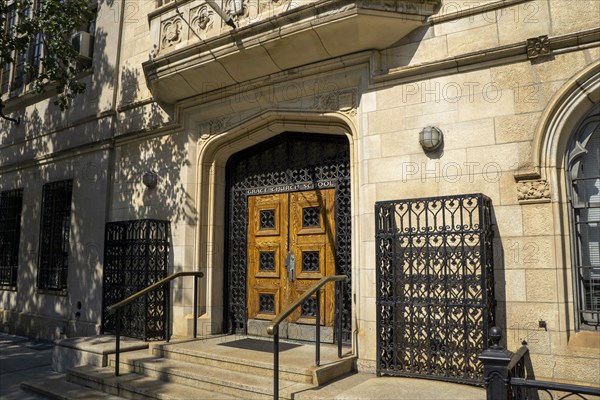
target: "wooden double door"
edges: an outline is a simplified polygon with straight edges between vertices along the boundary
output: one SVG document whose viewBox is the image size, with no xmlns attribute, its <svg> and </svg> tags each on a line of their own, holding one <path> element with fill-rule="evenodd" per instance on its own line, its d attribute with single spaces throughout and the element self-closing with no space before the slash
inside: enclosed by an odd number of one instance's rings
<svg viewBox="0 0 600 400">
<path fill-rule="evenodd" d="M 248 316 L 250 320 L 270 320 L 294 301 L 323 277 L 335 274 L 335 234 L 334 201 L 335 189 L 327 189 L 298 192 L 251 196 L 248 199 L 249 214 L 248 239 Z M 321 325 L 332 327 L 334 320 L 334 288 L 332 283 L 321 290 Z M 306 324 L 315 324 L 316 300 L 314 296 L 287 318 L 287 323 Z"/>
</svg>

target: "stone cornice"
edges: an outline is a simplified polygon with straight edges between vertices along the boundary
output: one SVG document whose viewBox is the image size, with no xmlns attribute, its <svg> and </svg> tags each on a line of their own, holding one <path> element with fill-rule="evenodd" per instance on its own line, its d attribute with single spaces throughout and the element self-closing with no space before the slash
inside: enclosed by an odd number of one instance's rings
<svg viewBox="0 0 600 400">
<path fill-rule="evenodd" d="M 450 3 L 448 9 L 451 6 L 460 8 L 458 10 L 445 14 L 436 14 L 428 18 L 426 22 L 430 25 L 433 25 L 445 22 L 452 21 L 459 19 L 493 11 L 503 8 L 512 6 L 531 1 L 532 0 L 501 0 L 484 4 L 479 4 L 475 2 L 465 2 L 461 4 L 465 7 L 460 7 L 461 3 L 454 4 Z"/>
<path fill-rule="evenodd" d="M 444 76 L 467 71 L 518 62 L 527 61 L 527 42 L 523 42 L 484 50 L 423 64 L 393 68 L 384 73 L 371 77 L 374 84 L 392 81 L 399 83 L 411 82 L 438 76 Z M 600 46 L 600 28 L 585 31 L 552 37 L 549 38 L 549 48 L 556 54 Z"/>
</svg>

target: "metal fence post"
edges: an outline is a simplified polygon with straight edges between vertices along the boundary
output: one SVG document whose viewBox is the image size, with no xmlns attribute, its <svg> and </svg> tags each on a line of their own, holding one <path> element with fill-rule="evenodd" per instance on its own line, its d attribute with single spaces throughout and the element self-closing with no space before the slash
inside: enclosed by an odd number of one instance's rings
<svg viewBox="0 0 600 400">
<path fill-rule="evenodd" d="M 502 335 L 501 329 L 497 327 L 493 327 L 490 331 L 490 337 L 492 344 L 489 348 L 485 350 L 478 356 L 484 367 L 483 374 L 487 400 L 512 400 L 509 394 L 510 380 L 508 367 L 510 363 L 513 353 L 499 345 Z"/>
<path fill-rule="evenodd" d="M 273 343 L 274 352 L 273 350 L 274 362 L 274 368 L 273 372 L 274 376 L 273 389 L 273 400 L 279 400 L 279 327 L 278 325 L 274 327 L 273 339 Z"/>
<path fill-rule="evenodd" d="M 315 358 L 315 362 L 316 366 L 320 366 L 320 307 L 320 292 L 318 289 L 315 294 L 316 296 L 316 307 L 315 324 L 316 328 L 315 337 L 316 341 Z"/>
<path fill-rule="evenodd" d="M 198 311 L 198 287 L 199 279 L 198 275 L 193 277 L 194 281 L 193 290 L 194 290 L 193 303 L 193 336 L 195 338 L 197 338 L 197 333 Z"/>
<path fill-rule="evenodd" d="M 120 368 L 120 327 L 121 311 L 119 307 L 116 312 L 115 334 L 116 338 L 115 353 L 115 376 L 119 376 Z"/>
<path fill-rule="evenodd" d="M 338 287 L 338 297 L 337 301 L 338 317 L 337 336 L 338 354 L 338 358 L 342 358 L 342 335 L 343 323 L 342 319 L 343 307 L 344 287 L 345 281 L 339 281 L 335 283 Z"/>
</svg>

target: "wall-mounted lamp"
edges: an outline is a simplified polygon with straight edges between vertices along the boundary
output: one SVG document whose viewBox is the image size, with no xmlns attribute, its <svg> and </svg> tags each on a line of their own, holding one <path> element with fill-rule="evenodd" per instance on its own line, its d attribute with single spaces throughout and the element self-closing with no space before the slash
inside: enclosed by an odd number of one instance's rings
<svg viewBox="0 0 600 400">
<path fill-rule="evenodd" d="M 19 125 L 20 123 L 20 117 L 18 117 L 15 119 L 5 116 L 3 113 L 4 104 L 3 103 L 1 98 L 0 101 L 0 117 L 4 119 L 13 122 L 15 125 Z"/>
<path fill-rule="evenodd" d="M 235 23 L 232 17 L 227 14 L 217 3 L 215 0 L 206 0 L 206 2 L 219 16 L 229 26 L 235 29 L 236 27 Z M 232 5 L 234 9 L 235 14 L 238 15 L 241 13 L 242 7 L 242 2 L 239 0 L 234 0 Z"/>
<path fill-rule="evenodd" d="M 443 141 L 443 135 L 442 131 L 438 128 L 433 126 L 428 126 L 423 129 L 419 134 L 419 141 L 424 151 L 429 152 L 437 150 L 442 145 Z"/>
<path fill-rule="evenodd" d="M 152 171 L 147 171 L 143 174 L 142 179 L 142 181 L 145 186 L 149 189 L 154 189 L 157 185 L 158 178 L 156 173 Z"/>
</svg>

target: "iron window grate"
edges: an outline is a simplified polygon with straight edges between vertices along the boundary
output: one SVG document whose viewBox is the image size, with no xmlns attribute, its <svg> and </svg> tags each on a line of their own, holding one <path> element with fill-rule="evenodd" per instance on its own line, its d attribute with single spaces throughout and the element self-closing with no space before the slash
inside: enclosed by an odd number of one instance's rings
<svg viewBox="0 0 600 400">
<path fill-rule="evenodd" d="M 40 236 L 39 268 L 38 285 L 39 289 L 59 291 L 67 288 L 69 246 L 70 223 L 72 190 L 72 179 L 44 184 L 42 192 L 42 206 Z"/>
<path fill-rule="evenodd" d="M 9 286 L 16 286 L 17 281 L 18 263 L 18 259 L 20 236 L 23 190 L 20 189 L 5 191 L 0 193 L 0 285 Z"/>
</svg>

